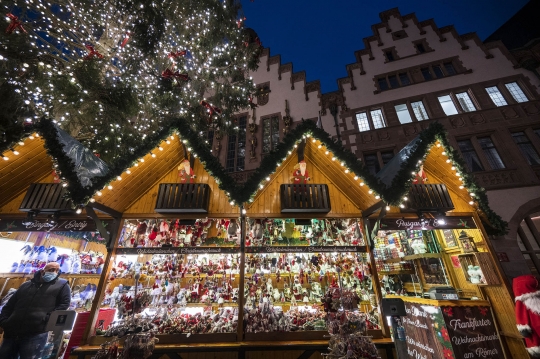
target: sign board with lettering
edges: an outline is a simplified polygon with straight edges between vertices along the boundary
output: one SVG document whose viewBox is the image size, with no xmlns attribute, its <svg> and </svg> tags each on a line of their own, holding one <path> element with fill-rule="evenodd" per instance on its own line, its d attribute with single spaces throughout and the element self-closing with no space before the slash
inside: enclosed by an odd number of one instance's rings
<svg viewBox="0 0 540 359">
<path fill-rule="evenodd" d="M 149 247 L 147 248 L 141 247 L 139 248 L 117 248 L 116 253 L 120 255 L 147 254 L 209 254 L 232 253 L 240 253 L 240 247 Z"/>
<path fill-rule="evenodd" d="M 424 219 L 423 221 L 417 218 L 383 218 L 380 222 L 380 230 L 424 230 L 447 229 L 473 229 L 477 227 L 472 217 L 465 217 L 458 216 L 454 217 L 445 217 L 444 224 L 433 218 Z"/>
<path fill-rule="evenodd" d="M 290 253 L 307 252 L 318 253 L 322 252 L 329 253 L 360 252 L 366 252 L 366 246 L 262 246 L 258 247 L 246 247 L 245 250 L 246 253 Z"/>
<path fill-rule="evenodd" d="M 455 358 L 471 358 L 494 359 L 504 358 L 504 355 L 491 311 L 490 307 L 474 306 L 450 306 L 441 308 L 455 355 Z"/>
<path fill-rule="evenodd" d="M 402 322 L 405 329 L 407 352 L 409 358 L 420 359 L 456 358 L 453 353 L 450 343 L 445 344 L 439 334 L 446 330 L 440 309 L 438 307 L 407 302 L 405 304 L 406 316 L 402 317 Z"/>
<path fill-rule="evenodd" d="M 31 220 L 25 219 L 4 219 L 0 220 L 0 231 L 3 232 L 81 232 L 94 232 L 98 230 L 94 221 L 90 219 L 61 219 L 52 224 L 48 219 L 42 218 L 44 219 L 35 219 Z M 107 228 L 112 224 L 113 220 L 102 220 L 104 227 Z"/>
</svg>

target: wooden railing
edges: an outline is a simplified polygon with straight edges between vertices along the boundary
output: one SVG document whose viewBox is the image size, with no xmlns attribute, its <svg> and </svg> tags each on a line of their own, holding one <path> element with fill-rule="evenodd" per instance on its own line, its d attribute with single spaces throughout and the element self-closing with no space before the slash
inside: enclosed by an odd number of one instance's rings
<svg viewBox="0 0 540 359">
<path fill-rule="evenodd" d="M 281 213 L 299 212 L 320 213 L 328 213 L 331 209 L 329 192 L 327 184 L 283 184 L 280 186 L 281 206 Z"/>
<path fill-rule="evenodd" d="M 156 204 L 155 211 L 159 213 L 208 213 L 208 208 L 210 196 L 210 188 L 208 184 L 187 184 L 165 183 L 159 185 L 159 189 Z"/>
</svg>

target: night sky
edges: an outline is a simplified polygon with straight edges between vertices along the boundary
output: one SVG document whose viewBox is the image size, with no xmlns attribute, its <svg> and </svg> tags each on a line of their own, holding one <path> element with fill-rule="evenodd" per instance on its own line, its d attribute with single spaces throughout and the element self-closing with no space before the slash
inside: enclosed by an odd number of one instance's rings
<svg viewBox="0 0 540 359">
<path fill-rule="evenodd" d="M 270 47 L 271 55 L 281 55 L 282 63 L 293 62 L 293 72 L 306 70 L 307 81 L 320 80 L 323 93 L 337 90 L 337 79 L 346 76 L 346 65 L 355 61 L 354 51 L 364 48 L 362 38 L 372 35 L 371 25 L 380 22 L 379 13 L 397 6 L 403 15 L 415 12 L 420 21 L 433 18 L 439 27 L 453 24 L 459 33 L 476 32 L 483 41 L 488 36 L 526 4 L 528 0 L 419 0 L 406 2 L 385 0 L 368 1 L 354 0 L 253 0 L 242 0 L 243 9 L 246 19 L 245 26 L 253 28 L 261 39 L 264 47 Z"/>
</svg>

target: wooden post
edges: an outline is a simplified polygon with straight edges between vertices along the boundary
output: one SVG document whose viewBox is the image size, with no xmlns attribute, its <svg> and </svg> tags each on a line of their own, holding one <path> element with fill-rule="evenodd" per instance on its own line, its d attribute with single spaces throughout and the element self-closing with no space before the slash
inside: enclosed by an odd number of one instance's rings
<svg viewBox="0 0 540 359">
<path fill-rule="evenodd" d="M 240 255 L 239 278 L 238 309 L 237 341 L 243 341 L 244 337 L 244 330 L 243 323 L 244 309 L 243 305 L 245 300 L 244 296 L 245 266 L 245 247 L 246 225 L 246 217 L 245 212 L 244 205 L 240 205 L 240 210 L 241 217 L 240 224 L 241 234 L 240 248 L 241 252 Z"/>
<path fill-rule="evenodd" d="M 368 219 L 364 217 L 364 227 L 366 234 L 367 243 L 366 244 L 366 250 L 369 256 L 372 274 L 372 281 L 373 287 L 376 297 L 377 302 L 379 309 L 379 314 L 383 336 L 390 337 L 390 331 L 386 319 L 383 315 L 381 308 L 382 308 L 382 293 L 380 289 L 380 283 L 376 266 L 376 263 L 370 247 L 370 243 L 372 240 L 371 235 L 371 231 L 369 231 L 369 227 L 367 224 Z"/>
<path fill-rule="evenodd" d="M 118 229 L 111 231 L 111 236 L 115 235 L 112 249 L 107 248 L 107 254 L 104 263 L 104 267 L 96 290 L 96 294 L 93 300 L 88 321 L 83 335 L 81 345 L 85 345 L 88 344 L 89 337 L 94 334 L 96 324 L 99 313 L 101 303 L 102 303 L 109 277 L 113 264 L 112 259 L 116 254 L 116 247 L 122 232 L 121 229 L 124 223 L 124 220 L 118 220 Z"/>
</svg>

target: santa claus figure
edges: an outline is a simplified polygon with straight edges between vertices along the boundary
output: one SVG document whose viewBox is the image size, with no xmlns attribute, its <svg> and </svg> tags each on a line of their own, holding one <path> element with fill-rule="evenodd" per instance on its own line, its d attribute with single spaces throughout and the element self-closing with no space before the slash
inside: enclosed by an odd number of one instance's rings
<svg viewBox="0 0 540 359">
<path fill-rule="evenodd" d="M 419 170 L 416 175 L 412 183 L 415 184 L 424 184 L 428 179 L 426 174 L 423 168 L 423 165 L 421 165 Z"/>
<path fill-rule="evenodd" d="M 307 169 L 307 165 L 305 161 L 303 160 L 296 165 L 295 165 L 293 174 L 294 180 L 294 184 L 306 184 L 310 179 Z"/>
<path fill-rule="evenodd" d="M 540 358 L 540 292 L 538 279 L 531 275 L 525 275 L 514 278 L 513 283 L 513 288 L 516 304 L 515 308 L 517 328 L 521 334 L 525 339 L 525 344 L 530 355 L 534 358 Z"/>
<path fill-rule="evenodd" d="M 181 165 L 178 166 L 180 181 L 182 183 L 194 183 L 195 176 L 193 170 L 190 165 L 190 163 L 188 160 L 184 160 Z"/>
</svg>

